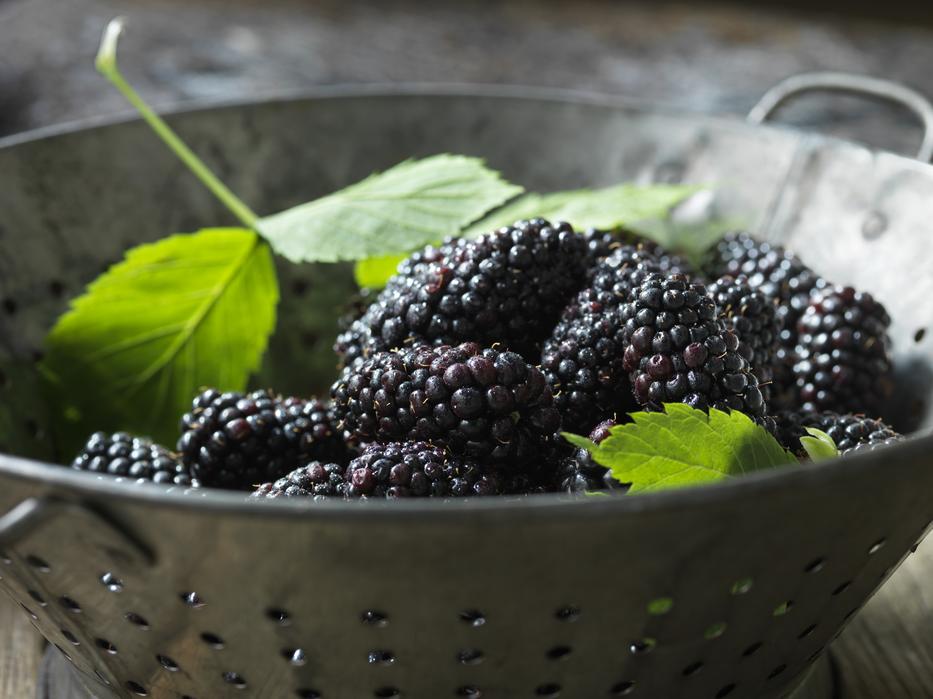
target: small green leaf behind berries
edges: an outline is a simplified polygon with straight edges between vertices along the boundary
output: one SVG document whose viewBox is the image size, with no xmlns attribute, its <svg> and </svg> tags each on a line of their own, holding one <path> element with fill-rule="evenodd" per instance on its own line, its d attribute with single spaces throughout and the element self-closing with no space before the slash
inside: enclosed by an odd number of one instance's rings
<svg viewBox="0 0 933 699">
<path fill-rule="evenodd" d="M 800 442 L 810 459 L 814 462 L 831 459 L 839 456 L 839 451 L 832 438 L 826 433 L 818 429 L 811 427 L 806 428 L 808 435 L 800 438 Z"/>
</svg>

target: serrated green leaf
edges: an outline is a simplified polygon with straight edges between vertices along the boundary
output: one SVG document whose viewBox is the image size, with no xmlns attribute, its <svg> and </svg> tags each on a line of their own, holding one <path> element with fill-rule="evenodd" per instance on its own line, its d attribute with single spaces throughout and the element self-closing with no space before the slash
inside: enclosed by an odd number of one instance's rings
<svg viewBox="0 0 933 699">
<path fill-rule="evenodd" d="M 827 433 L 815 428 L 807 427 L 806 430 L 809 436 L 804 436 L 800 438 L 800 442 L 810 459 L 814 462 L 835 458 L 840 454 L 834 441 Z"/>
<path fill-rule="evenodd" d="M 56 396 L 65 433 L 73 437 L 97 429 L 120 429 L 151 436 L 171 445 L 177 435 L 177 422 L 199 387 L 210 385 L 225 390 L 243 390 L 251 373 L 257 369 L 275 323 L 278 288 L 270 250 L 253 231 L 242 229 L 209 229 L 188 235 L 177 235 L 130 250 L 124 259 L 91 284 L 60 319 L 47 338 L 47 351 L 43 366 L 49 388 Z"/>
<path fill-rule="evenodd" d="M 631 226 L 639 222 L 666 217 L 671 208 L 702 188 L 694 185 L 675 185 L 665 184 L 645 185 L 621 184 L 596 190 L 583 189 L 566 191 L 543 195 L 532 193 L 527 194 L 488 215 L 464 231 L 464 237 L 474 237 L 522 219 L 541 216 L 553 221 L 566 221 L 579 229 L 594 228 L 610 229 L 622 226 Z"/>
<path fill-rule="evenodd" d="M 382 173 L 376 174 L 335 193 L 259 220 L 258 230 L 270 243 L 275 251 L 294 262 L 356 260 L 397 254 L 458 233 L 466 226 L 522 192 L 522 188 L 506 181 L 477 158 L 443 154 L 422 159 L 405 161 Z"/>
<path fill-rule="evenodd" d="M 357 261 L 354 266 L 354 275 L 356 283 L 360 288 L 377 289 L 383 288 L 391 277 L 396 273 L 399 264 L 409 256 L 405 254 L 400 254 L 369 258 Z"/>
<path fill-rule="evenodd" d="M 640 412 L 632 414 L 633 422 L 611 428 L 610 435 L 591 451 L 594 460 L 610 469 L 614 478 L 622 483 L 632 483 L 631 492 L 648 491 L 714 482 L 729 477 L 795 462 L 794 457 L 783 449 L 773 436 L 742 413 L 735 411 L 728 413 L 713 409 L 707 414 L 683 404 L 665 404 L 665 412 Z"/>
</svg>

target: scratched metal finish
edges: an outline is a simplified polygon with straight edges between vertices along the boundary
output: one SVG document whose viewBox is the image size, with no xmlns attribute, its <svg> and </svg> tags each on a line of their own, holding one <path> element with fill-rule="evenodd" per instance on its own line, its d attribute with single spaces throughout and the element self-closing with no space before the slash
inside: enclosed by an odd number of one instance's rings
<svg viewBox="0 0 933 699">
<path fill-rule="evenodd" d="M 894 448 L 837 463 L 789 469 L 692 491 L 572 502 L 550 497 L 465 503 L 322 504 L 245 502 L 241 495 L 121 485 L 14 456 L 0 458 L 0 583 L 22 603 L 42 633 L 68 656 L 96 696 L 419 697 L 778 697 L 790 690 L 933 520 L 930 437 L 920 436 Z M 716 184 L 708 211 L 743 222 L 766 238 L 790 242 L 817 270 L 876 293 L 892 310 L 898 364 L 915 367 L 900 387 L 919 425 L 929 425 L 931 339 L 914 337 L 930 316 L 933 276 L 915 273 L 927 261 L 926 209 L 933 193 L 933 170 L 926 165 L 833 140 L 731 120 L 652 112 L 603 97 L 500 89 L 427 93 L 414 87 L 405 94 L 354 93 L 266 102 L 179 114 L 171 121 L 246 200 L 266 212 L 322 194 L 408 156 L 450 151 L 481 155 L 508 177 L 539 190 L 661 179 Z M 138 122 L 0 141 L 0 358 L 4 451 L 33 459 L 52 458 L 32 366 L 45 332 L 71 296 L 130 245 L 229 219 Z M 327 385 L 334 369 L 328 348 L 338 301 L 352 287 L 345 267 L 283 267 L 281 323 L 265 377 L 283 391 Z"/>
</svg>

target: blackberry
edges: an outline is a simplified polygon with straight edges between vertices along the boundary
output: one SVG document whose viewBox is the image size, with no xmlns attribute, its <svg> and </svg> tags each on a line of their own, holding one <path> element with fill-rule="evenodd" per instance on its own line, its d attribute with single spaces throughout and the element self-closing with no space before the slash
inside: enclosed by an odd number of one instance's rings
<svg viewBox="0 0 933 699">
<path fill-rule="evenodd" d="M 660 270 L 656 258 L 643 248 L 627 245 L 618 248 L 597 266 L 590 286 L 577 294 L 574 301 L 565 308 L 560 320 L 544 344 L 541 357 L 541 368 L 555 396 L 555 404 L 562 416 L 564 430 L 586 433 L 601 420 L 638 409 L 633 399 L 628 373 L 623 366 L 622 356 L 624 349 L 622 303 L 628 300 L 633 289 L 651 273 Z"/>
<path fill-rule="evenodd" d="M 588 280 L 593 278 L 599 263 L 620 248 L 627 246 L 636 248 L 652 258 L 657 265 L 659 272 L 668 273 L 682 273 L 692 276 L 694 272 L 690 263 L 678 256 L 668 252 L 659 245 L 633 232 L 623 229 L 608 231 L 591 228 L 582 233 L 586 245 L 587 255 Z"/>
<path fill-rule="evenodd" d="M 260 390 L 246 395 L 236 392 L 223 393 L 209 388 L 194 399 L 191 411 L 183 416 L 181 423 L 182 434 L 177 447 L 185 463 L 202 485 L 224 488 L 248 489 L 260 483 L 271 482 L 295 469 L 299 464 L 313 460 L 338 461 L 344 456 L 345 448 L 324 404 L 317 400 L 304 400 L 295 398 L 279 399 L 269 390 Z"/>
<path fill-rule="evenodd" d="M 429 247 L 406 260 L 363 316 L 338 337 L 335 349 L 347 366 L 360 357 L 413 344 L 448 345 L 469 341 L 490 345 L 498 343 L 529 358 L 537 358 L 541 342 L 552 328 L 566 302 L 585 282 L 587 242 L 567 224 L 536 219 L 520 222 L 474 239 L 452 239 L 438 248 Z"/>
<path fill-rule="evenodd" d="M 110 435 L 98 431 L 90 437 L 82 450 L 72 462 L 71 467 L 77 470 L 87 471 L 131 478 L 141 481 L 150 481 L 160 484 L 169 484 L 198 487 L 198 483 L 191 475 L 188 468 L 173 454 L 165 447 L 155 444 L 147 438 L 135 437 L 124 432 L 120 432 Z"/>
<path fill-rule="evenodd" d="M 786 413 L 782 415 L 783 423 L 786 427 L 785 438 L 788 442 L 784 445 L 796 452 L 800 446 L 798 437 L 805 436 L 805 427 L 812 427 L 827 433 L 834 441 L 841 454 L 846 454 L 871 449 L 901 441 L 904 437 L 879 419 L 868 418 L 863 415 L 841 414 L 829 411 L 818 412 Z"/>
<path fill-rule="evenodd" d="M 347 485 L 344 475 L 346 467 L 340 464 L 313 461 L 308 464 L 298 468 L 272 483 L 266 483 L 261 485 L 252 493 L 252 497 L 264 498 L 293 497 L 310 497 L 317 500 L 329 497 L 345 496 Z"/>
<path fill-rule="evenodd" d="M 745 275 L 751 287 L 775 302 L 779 334 L 773 369 L 772 400 L 776 408 L 792 409 L 798 407 L 799 400 L 796 394 L 793 367 L 796 361 L 795 350 L 797 343 L 797 323 L 809 304 L 811 295 L 828 286 L 827 282 L 807 266 L 796 256 L 779 246 L 756 240 L 745 232 L 730 233 L 720 241 L 707 261 L 704 270 L 710 278 Z"/>
<path fill-rule="evenodd" d="M 332 388 L 334 411 L 343 429 L 360 442 L 428 441 L 438 446 L 446 446 L 456 454 L 499 461 L 510 459 L 524 461 L 538 456 L 543 445 L 560 427 L 560 417 L 553 404 L 552 394 L 540 370 L 512 352 L 481 348 L 477 343 L 464 343 L 457 346 L 417 346 L 393 352 L 381 352 L 353 367 L 347 367 Z"/>
<path fill-rule="evenodd" d="M 383 498 L 422 497 L 461 497 L 505 494 L 506 481 L 494 469 L 470 460 L 456 457 L 444 448 L 423 442 L 403 442 L 405 443 L 371 444 L 364 448 L 362 454 L 351 462 L 346 471 L 346 497 Z"/>
<path fill-rule="evenodd" d="M 608 469 L 595 462 L 589 452 L 582 448 L 575 448 L 571 456 L 564 457 L 560 462 L 557 477 L 557 490 L 572 493 L 578 493 L 611 489 L 620 489 L 626 487 L 613 478 Z M 608 437 L 610 428 L 617 424 L 615 420 L 606 420 L 597 425 L 589 435 L 590 440 L 598 444 Z"/>
<path fill-rule="evenodd" d="M 791 410 L 777 411 L 771 418 L 775 427 L 771 431 L 776 440 L 786 449 L 793 453 L 799 459 L 809 459 L 808 455 L 799 439 L 807 435 L 805 422 L 805 415 Z"/>
<path fill-rule="evenodd" d="M 893 390 L 892 371 L 887 330 L 890 320 L 885 308 L 868 293 L 861 293 L 850 287 L 835 287 L 816 294 L 798 323 L 799 338 L 796 350 L 797 360 L 794 370 L 802 411 L 830 410 L 841 413 L 878 413 Z"/>
<path fill-rule="evenodd" d="M 739 351 L 739 338 L 719 320 L 716 305 L 702 284 L 688 282 L 685 276 L 652 274 L 631 294 L 631 300 L 621 306 L 621 315 L 625 322 L 623 337 L 625 344 L 622 367 L 629 372 L 636 401 L 649 410 L 660 410 L 665 402 L 682 402 L 699 409 L 738 410 L 755 419 L 763 419 L 765 412 L 765 404 L 756 379 Z"/>
</svg>

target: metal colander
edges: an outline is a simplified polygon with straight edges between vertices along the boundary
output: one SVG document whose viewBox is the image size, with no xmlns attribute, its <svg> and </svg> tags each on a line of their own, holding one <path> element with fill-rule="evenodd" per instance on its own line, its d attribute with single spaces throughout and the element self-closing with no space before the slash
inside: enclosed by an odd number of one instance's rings
<svg viewBox="0 0 933 699">
<path fill-rule="evenodd" d="M 0 438 L 0 582 L 96 697 L 141 696 L 184 698 L 555 697 L 757 698 L 783 696 L 797 688 L 828 644 L 922 536 L 933 518 L 932 437 L 920 436 L 884 450 L 826 464 L 795 467 L 687 491 L 569 501 L 557 496 L 465 502 L 314 503 L 245 500 L 243 494 L 120 483 L 48 464 L 59 456 L 49 438 L 35 371 L 45 334 L 72 295 L 132 245 L 229 219 L 137 120 L 39 132 L 0 143 Z M 925 332 L 933 307 L 933 251 L 928 245 L 933 166 L 831 139 L 726 119 L 663 113 L 600 96 L 493 88 L 371 90 L 355 88 L 176 114 L 169 120 L 238 193 L 261 211 L 276 210 L 337 188 L 407 157 L 447 151 L 481 155 L 508 177 L 541 191 L 633 180 L 716 183 L 707 212 L 745 222 L 763 236 L 798 249 L 820 273 L 873 292 L 891 310 L 899 389 L 890 413 L 903 430 L 931 425 L 933 338 Z M 258 384 L 298 394 L 326 388 L 335 370 L 329 348 L 338 312 L 353 286 L 346 266 L 281 266 L 281 320 Z M 884 94 L 909 102 L 931 123 L 932 108 L 915 94 L 882 86 Z M 789 87 L 851 87 L 832 75 Z"/>
</svg>

